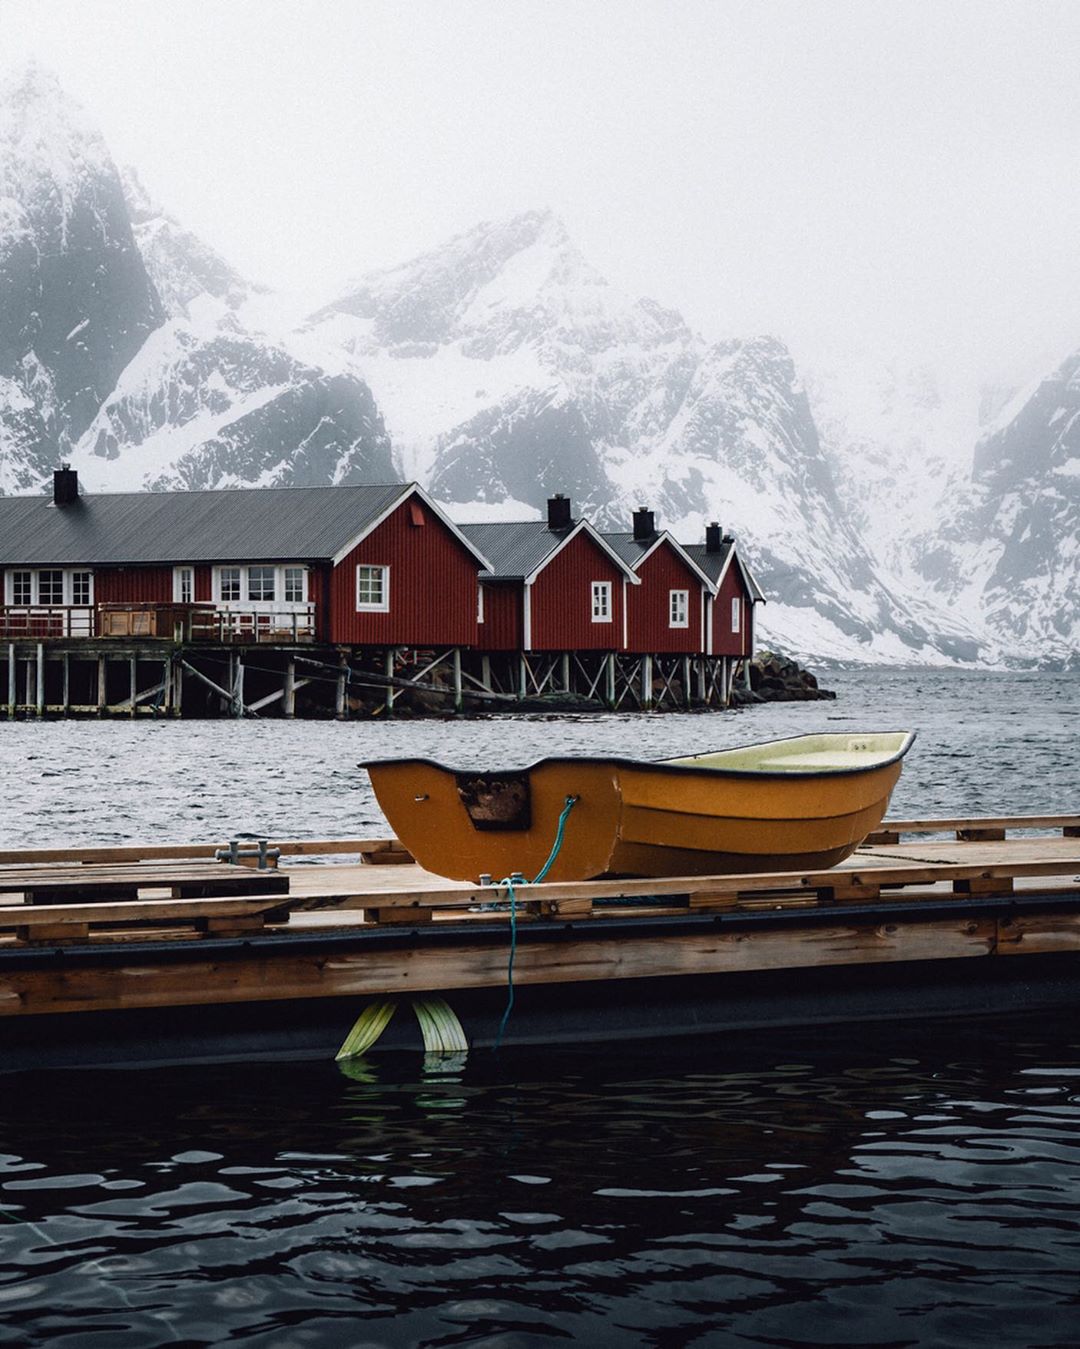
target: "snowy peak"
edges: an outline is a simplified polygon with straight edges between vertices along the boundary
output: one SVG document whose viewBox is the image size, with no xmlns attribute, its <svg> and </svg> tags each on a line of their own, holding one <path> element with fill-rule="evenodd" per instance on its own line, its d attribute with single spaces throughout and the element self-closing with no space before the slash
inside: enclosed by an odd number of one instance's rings
<svg viewBox="0 0 1080 1349">
<path fill-rule="evenodd" d="M 223 257 L 194 234 L 184 228 L 149 196 L 134 169 L 126 167 L 122 176 L 123 188 L 137 246 L 166 311 L 170 317 L 204 317 L 207 311 L 215 317 L 226 311 L 237 311 L 253 294 L 263 291 L 245 280 Z"/>
</svg>

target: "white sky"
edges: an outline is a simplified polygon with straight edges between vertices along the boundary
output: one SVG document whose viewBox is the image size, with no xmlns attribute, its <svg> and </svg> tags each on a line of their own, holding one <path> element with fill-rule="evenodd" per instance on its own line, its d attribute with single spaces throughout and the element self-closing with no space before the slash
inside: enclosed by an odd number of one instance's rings
<svg viewBox="0 0 1080 1349">
<path fill-rule="evenodd" d="M 135 164 L 152 195 L 251 276 L 322 300 L 350 276 L 403 259 L 478 221 L 548 204 L 562 216 L 583 252 L 615 285 L 675 306 L 709 336 L 770 330 L 805 352 L 878 349 L 971 357 L 1014 373 L 1080 342 L 1080 4 L 1068 0 L 904 0 L 658 0 L 654 3 L 606 0 L 286 0 L 0 0 L 0 66 L 37 55 L 100 120 L 117 160 Z"/>
</svg>

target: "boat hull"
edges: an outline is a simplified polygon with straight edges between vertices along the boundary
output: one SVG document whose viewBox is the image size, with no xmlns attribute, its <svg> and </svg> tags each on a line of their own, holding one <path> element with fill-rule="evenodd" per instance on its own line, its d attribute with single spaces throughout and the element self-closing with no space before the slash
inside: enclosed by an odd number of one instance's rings
<svg viewBox="0 0 1080 1349">
<path fill-rule="evenodd" d="M 824 773 L 786 774 L 735 772 L 615 759 L 569 758 L 544 760 L 516 774 L 461 773 L 428 760 L 383 761 L 367 765 L 379 804 L 404 846 L 427 871 L 474 883 L 486 874 L 497 880 L 517 872 L 535 878 L 552 850 L 560 815 L 569 799 L 574 798 L 562 846 L 546 878 L 552 881 L 584 880 L 603 875 L 681 876 L 817 869 L 841 863 L 880 823 L 901 770 L 900 756 L 879 765 Z"/>
</svg>

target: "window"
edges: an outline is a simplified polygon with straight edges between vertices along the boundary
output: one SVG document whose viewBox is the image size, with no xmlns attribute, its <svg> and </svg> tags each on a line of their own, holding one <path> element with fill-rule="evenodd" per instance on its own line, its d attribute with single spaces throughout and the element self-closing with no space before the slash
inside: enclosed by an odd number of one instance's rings
<svg viewBox="0 0 1080 1349">
<path fill-rule="evenodd" d="M 7 584 L 7 602 L 15 606 L 61 606 L 66 605 L 87 606 L 93 604 L 93 573 L 88 570 L 75 571 L 57 568 L 37 571 L 21 570 L 10 572 Z"/>
<path fill-rule="evenodd" d="M 482 584 L 478 584 L 477 623 L 484 623 L 484 588 Z"/>
<path fill-rule="evenodd" d="M 731 600 L 731 630 L 734 634 L 740 632 L 741 624 L 741 603 L 740 598 L 736 597 Z"/>
<path fill-rule="evenodd" d="M 248 600 L 255 602 L 273 602 L 276 597 L 276 589 L 275 584 L 276 568 L 267 566 L 253 566 L 248 568 Z"/>
<path fill-rule="evenodd" d="M 285 567 L 284 572 L 284 598 L 287 603 L 301 603 L 305 601 L 306 579 L 306 569 L 302 567 Z"/>
<path fill-rule="evenodd" d="M 63 585 L 64 575 L 63 570 L 47 570 L 38 573 L 38 594 L 37 603 L 43 605 L 63 605 L 64 601 Z"/>
<path fill-rule="evenodd" d="M 358 611 L 387 611 L 389 607 L 389 566 L 358 565 L 356 569 L 356 606 Z"/>
<path fill-rule="evenodd" d="M 612 586 L 610 582 L 600 582 L 594 581 L 591 586 L 592 602 L 592 620 L 595 623 L 612 621 L 612 609 L 611 600 Z"/>
<path fill-rule="evenodd" d="M 192 567 L 182 566 L 174 568 L 174 575 L 173 590 L 174 600 L 181 603 L 190 604 L 194 599 L 194 571 Z"/>
<path fill-rule="evenodd" d="M 224 602 L 241 600 L 241 569 L 237 567 L 222 567 L 219 572 L 219 599 Z"/>
<path fill-rule="evenodd" d="M 689 594 L 688 590 L 673 589 L 669 593 L 669 628 L 688 628 L 688 606 Z"/>
</svg>

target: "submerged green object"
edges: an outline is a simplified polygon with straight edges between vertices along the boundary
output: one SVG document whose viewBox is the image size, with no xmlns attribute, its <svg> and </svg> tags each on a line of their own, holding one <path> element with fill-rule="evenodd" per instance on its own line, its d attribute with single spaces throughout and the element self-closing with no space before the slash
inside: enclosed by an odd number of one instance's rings
<svg viewBox="0 0 1080 1349">
<path fill-rule="evenodd" d="M 396 1000 L 391 999 L 370 1004 L 361 1013 L 335 1056 L 336 1061 L 357 1057 L 362 1055 L 377 1042 L 392 1018 L 397 1006 Z"/>
<path fill-rule="evenodd" d="M 444 999 L 436 997 L 422 1000 L 414 1000 L 412 1005 L 417 1017 L 423 1039 L 425 1052 L 431 1054 L 458 1054 L 468 1051 L 468 1044 L 461 1022 Z"/>
</svg>

